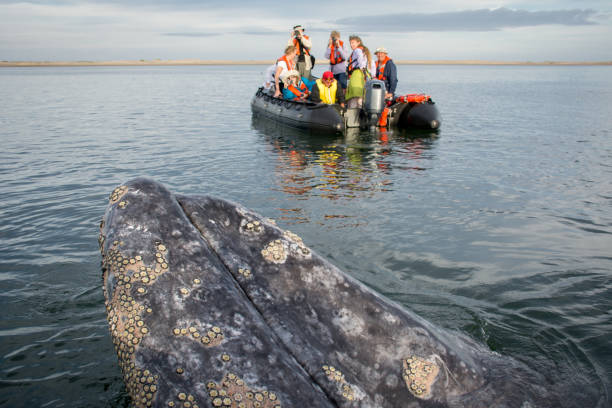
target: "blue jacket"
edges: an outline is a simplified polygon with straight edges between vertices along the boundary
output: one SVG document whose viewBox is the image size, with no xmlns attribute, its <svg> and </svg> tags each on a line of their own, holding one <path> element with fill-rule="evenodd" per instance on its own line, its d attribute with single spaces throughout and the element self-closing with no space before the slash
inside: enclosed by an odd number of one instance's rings
<svg viewBox="0 0 612 408">
<path fill-rule="evenodd" d="M 284 87 L 282 92 L 283 94 L 284 99 L 292 100 L 298 96 L 291 91 L 286 87 Z M 315 83 L 315 81 L 308 80 L 307 78 L 303 77 L 302 76 L 301 80 L 306 86 L 309 92 L 311 91 L 313 86 Z"/>
<path fill-rule="evenodd" d="M 387 92 L 395 94 L 396 89 L 398 80 L 397 77 L 397 70 L 396 66 L 393 61 L 394 60 L 389 60 L 386 64 L 384 70 L 384 74 L 385 78 L 384 80 Z M 376 79 L 378 76 L 378 69 L 374 76 Z"/>
</svg>

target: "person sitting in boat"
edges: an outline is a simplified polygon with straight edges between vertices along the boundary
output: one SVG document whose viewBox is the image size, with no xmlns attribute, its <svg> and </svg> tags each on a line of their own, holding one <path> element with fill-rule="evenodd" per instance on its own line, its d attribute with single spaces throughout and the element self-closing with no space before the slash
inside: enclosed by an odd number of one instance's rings
<svg viewBox="0 0 612 408">
<path fill-rule="evenodd" d="M 344 101 L 345 101 L 343 88 L 339 85 L 339 81 L 334 78 L 332 71 L 325 71 L 321 78 L 316 80 L 309 98 L 313 102 L 329 104 L 334 104 L 338 103 L 344 109 Z"/>
<path fill-rule="evenodd" d="M 335 78 L 339 83 L 344 91 L 347 87 L 347 76 L 346 71 L 347 65 L 346 61 L 348 60 L 350 54 L 347 48 L 340 38 L 340 33 L 334 30 L 330 33 L 330 37 L 324 57 L 330 59 L 330 70 L 333 74 Z"/>
<path fill-rule="evenodd" d="M 351 49 L 353 50 L 349 58 L 347 68 L 347 72 L 349 79 L 346 96 L 347 103 L 349 108 L 360 108 L 364 97 L 364 87 L 366 79 L 371 79 L 371 71 L 372 59 L 368 48 L 364 46 L 359 36 L 353 35 L 349 37 Z"/>
<path fill-rule="evenodd" d="M 397 69 L 392 59 L 389 58 L 387 51 L 383 46 L 376 49 L 375 54 L 377 56 L 375 78 L 376 78 L 385 82 L 386 92 L 385 99 L 393 102 L 398 80 L 397 77 Z"/>
<path fill-rule="evenodd" d="M 275 82 L 274 75 L 276 71 L 276 67 L 277 68 L 275 64 L 269 66 L 266 70 L 264 74 L 264 82 L 262 86 L 263 86 L 264 91 L 268 91 L 272 90 Z"/>
<path fill-rule="evenodd" d="M 283 86 L 281 79 L 282 75 L 291 70 L 295 70 L 295 66 L 296 50 L 295 46 L 290 45 L 285 48 L 285 53 L 282 57 L 278 59 L 276 63 L 275 82 L 275 90 L 274 97 L 280 97 L 282 92 Z"/>
<path fill-rule="evenodd" d="M 312 45 L 310 38 L 304 34 L 304 28 L 300 25 L 294 26 L 289 40 L 287 45 L 293 45 L 296 49 L 297 60 L 296 65 L 298 71 L 301 77 L 311 78 L 311 71 L 313 64 L 310 53 Z"/>
<path fill-rule="evenodd" d="M 315 82 L 309 80 L 305 77 L 300 77 L 298 70 L 292 70 L 283 74 L 283 80 L 284 84 L 283 93 L 283 97 L 288 100 L 297 101 L 306 101 Z"/>
</svg>

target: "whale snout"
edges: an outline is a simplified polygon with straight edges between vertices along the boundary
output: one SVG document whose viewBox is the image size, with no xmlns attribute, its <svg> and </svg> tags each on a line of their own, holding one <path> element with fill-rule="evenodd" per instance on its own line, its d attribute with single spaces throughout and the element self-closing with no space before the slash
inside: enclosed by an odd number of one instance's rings
<svg viewBox="0 0 612 408">
<path fill-rule="evenodd" d="M 213 197 L 175 195 L 160 184 L 148 179 L 135 179 L 112 191 L 100 231 L 105 300 L 109 327 L 128 392 L 137 406 L 242 406 L 246 401 L 260 407 L 352 407 L 565 406 L 543 385 L 544 381 L 521 362 L 488 351 L 466 336 L 440 329 L 382 296 L 314 253 L 298 235 L 235 203 Z M 433 130 L 439 126 L 439 120 L 429 121 Z"/>
</svg>

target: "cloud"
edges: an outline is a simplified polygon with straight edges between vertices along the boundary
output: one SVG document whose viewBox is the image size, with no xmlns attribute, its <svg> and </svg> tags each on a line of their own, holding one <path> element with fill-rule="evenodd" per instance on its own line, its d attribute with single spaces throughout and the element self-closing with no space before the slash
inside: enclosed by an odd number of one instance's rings
<svg viewBox="0 0 612 408">
<path fill-rule="evenodd" d="M 338 29 L 346 40 L 350 33 L 360 34 L 367 44 L 385 45 L 397 59 L 431 59 L 600 60 L 609 59 L 608 44 L 612 34 L 611 0 L 588 0 L 580 6 L 584 10 L 572 10 L 577 0 L 540 0 L 535 4 L 527 0 L 431 0 L 397 6 L 394 2 L 375 4 L 368 0 L 354 0 L 350 11 L 343 3 L 313 0 L 309 4 L 311 9 L 326 12 L 296 16 L 293 9 L 279 6 L 270 0 L 255 3 L 244 0 L 215 1 L 207 0 L 135 0 L 128 2 L 121 0 L 0 0 L 0 56 L 8 60 L 154 59 L 210 58 L 215 59 L 250 59 L 275 58 L 281 55 L 294 24 L 302 24 L 313 41 L 314 55 L 322 56 L 330 30 Z M 512 4 L 515 9 L 494 7 Z M 550 11 L 541 11 L 545 4 Z"/>
<path fill-rule="evenodd" d="M 404 32 L 427 31 L 497 31 L 505 28 L 526 27 L 545 25 L 555 25 L 576 26 L 593 25 L 598 24 L 591 20 L 598 14 L 593 10 L 563 10 L 541 11 L 514 10 L 506 8 L 499 8 L 495 9 L 486 9 L 433 13 L 404 13 L 374 16 L 364 16 L 343 18 L 335 21 L 336 24 L 341 25 L 344 30 L 352 30 L 362 32 Z"/>
<path fill-rule="evenodd" d="M 211 37 L 221 35 L 217 33 L 194 32 L 193 32 L 172 32 L 168 33 L 163 33 L 162 36 L 179 37 Z"/>
<path fill-rule="evenodd" d="M 248 35 L 277 36 L 284 36 L 288 35 L 288 30 L 278 30 L 263 28 L 252 27 L 239 31 L 240 34 Z"/>
</svg>

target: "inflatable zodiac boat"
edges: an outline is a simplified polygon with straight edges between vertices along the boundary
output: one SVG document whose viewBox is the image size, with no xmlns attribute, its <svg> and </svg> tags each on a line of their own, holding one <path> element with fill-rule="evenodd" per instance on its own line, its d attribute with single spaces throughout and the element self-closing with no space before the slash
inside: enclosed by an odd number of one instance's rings
<svg viewBox="0 0 612 408">
<path fill-rule="evenodd" d="M 384 82 L 377 80 L 371 80 L 366 83 L 364 103 L 362 108 L 344 109 L 337 105 L 329 105 L 318 103 L 292 101 L 275 97 L 267 92 L 263 88 L 259 88 L 251 102 L 253 117 L 265 117 L 294 127 L 319 131 L 342 132 L 347 128 L 356 127 L 365 128 L 382 127 L 394 127 L 402 129 L 422 129 L 435 130 L 440 127 L 441 121 L 439 113 L 434 101 L 426 94 L 410 94 L 397 97 L 390 106 L 386 105 L 384 97 L 386 92 Z"/>
</svg>

